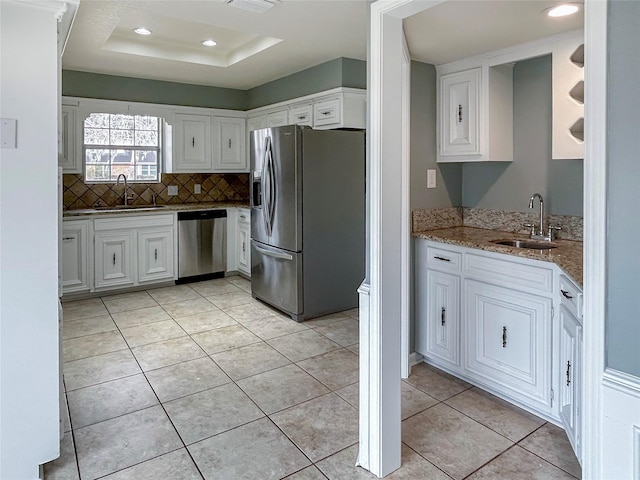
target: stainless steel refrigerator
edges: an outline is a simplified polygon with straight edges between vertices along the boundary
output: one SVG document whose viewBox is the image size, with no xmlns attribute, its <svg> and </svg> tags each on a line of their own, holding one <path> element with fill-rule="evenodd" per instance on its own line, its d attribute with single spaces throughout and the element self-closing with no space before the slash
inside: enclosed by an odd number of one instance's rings
<svg viewBox="0 0 640 480">
<path fill-rule="evenodd" d="M 364 277 L 365 253 L 365 135 L 363 131 L 319 130 L 296 126 L 285 126 L 252 131 L 250 139 L 251 167 L 251 284 L 253 296 L 279 309 L 298 321 L 356 307 L 358 303 L 357 289 Z"/>
</svg>

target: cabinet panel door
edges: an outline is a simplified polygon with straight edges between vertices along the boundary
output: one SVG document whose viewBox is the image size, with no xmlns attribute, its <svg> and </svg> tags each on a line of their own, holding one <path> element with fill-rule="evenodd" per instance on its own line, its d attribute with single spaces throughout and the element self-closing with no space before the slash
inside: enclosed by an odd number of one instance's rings
<svg viewBox="0 0 640 480">
<path fill-rule="evenodd" d="M 247 123 L 247 127 L 248 131 L 258 130 L 259 129 L 266 128 L 267 124 L 266 119 L 266 115 L 261 115 L 254 117 L 248 118 Z"/>
<path fill-rule="evenodd" d="M 251 249 L 250 238 L 250 226 L 246 223 L 240 223 L 238 231 L 238 270 L 246 275 L 250 276 L 251 272 L 250 253 Z"/>
<path fill-rule="evenodd" d="M 212 168 L 211 141 L 211 117 L 203 115 L 198 115 L 176 114 L 176 141 L 174 146 L 173 173 L 188 172 L 210 172 Z"/>
<path fill-rule="evenodd" d="M 274 127 L 286 125 L 288 124 L 289 113 L 288 109 L 285 109 L 274 112 L 268 113 L 266 116 L 266 127 Z"/>
<path fill-rule="evenodd" d="M 416 314 L 417 318 L 416 327 L 416 351 L 431 359 L 440 359 L 459 367 L 459 310 L 460 280 L 459 276 L 427 269 L 426 274 L 426 284 L 418 281 L 419 295 L 420 299 Z"/>
<path fill-rule="evenodd" d="M 95 285 L 96 289 L 104 287 L 119 286 L 126 286 L 134 283 L 132 268 L 132 256 L 133 236 L 132 232 L 96 232 L 95 237 Z"/>
<path fill-rule="evenodd" d="M 581 458 L 580 453 L 581 435 L 580 431 L 581 375 L 580 367 L 582 363 L 582 327 L 574 315 L 562 304 L 560 310 L 560 323 L 561 327 L 560 338 L 560 416 L 566 432 L 577 458 Z"/>
<path fill-rule="evenodd" d="M 90 288 L 88 276 L 89 257 L 88 250 L 89 246 L 88 239 L 89 229 L 87 220 L 80 222 L 63 222 L 62 245 L 61 251 L 62 255 L 62 283 L 63 293 L 69 293 L 87 290 Z"/>
<path fill-rule="evenodd" d="M 63 173 L 82 173 L 82 159 L 76 148 L 79 140 L 78 127 L 76 123 L 77 119 L 76 108 L 69 106 L 62 106 L 61 111 L 61 117 L 59 149 L 59 164 L 63 169 Z"/>
<path fill-rule="evenodd" d="M 440 76 L 440 156 L 467 155 L 480 155 L 479 109 L 481 69 L 477 68 L 461 72 Z"/>
<path fill-rule="evenodd" d="M 245 151 L 245 120 L 241 118 L 234 118 L 216 117 L 214 120 L 214 162 L 213 169 L 217 172 L 238 172 L 247 170 L 248 166 Z"/>
<path fill-rule="evenodd" d="M 469 280 L 465 280 L 465 317 L 467 322 L 466 337 L 467 352 L 466 367 L 469 373 L 484 382 L 506 388 L 523 399 L 529 398 L 544 406 L 551 407 L 551 313 L 552 303 L 550 299 L 533 295 L 502 287 Z"/>
<path fill-rule="evenodd" d="M 173 228 L 167 228 L 165 229 L 141 230 L 138 233 L 138 268 L 139 282 L 150 282 L 164 280 L 170 280 L 174 277 L 173 259 L 174 261 L 173 236 Z"/>
</svg>

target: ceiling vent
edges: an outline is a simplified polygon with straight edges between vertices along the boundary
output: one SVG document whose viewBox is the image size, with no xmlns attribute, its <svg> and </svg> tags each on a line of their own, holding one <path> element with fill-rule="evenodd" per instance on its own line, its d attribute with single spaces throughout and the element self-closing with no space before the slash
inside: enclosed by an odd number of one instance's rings
<svg viewBox="0 0 640 480">
<path fill-rule="evenodd" d="M 262 13 L 268 10 L 277 4 L 280 0 L 227 0 L 227 3 L 231 6 L 250 11 L 256 13 Z"/>
</svg>

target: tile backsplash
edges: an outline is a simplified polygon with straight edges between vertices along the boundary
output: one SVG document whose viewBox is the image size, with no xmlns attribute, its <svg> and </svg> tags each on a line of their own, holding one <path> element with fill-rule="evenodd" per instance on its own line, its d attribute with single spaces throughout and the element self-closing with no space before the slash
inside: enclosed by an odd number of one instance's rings
<svg viewBox="0 0 640 480">
<path fill-rule="evenodd" d="M 153 195 L 156 194 L 156 203 L 160 205 L 173 204 L 223 202 L 230 201 L 249 201 L 249 174 L 162 174 L 160 183 L 129 183 L 128 193 L 134 193 L 134 198 L 128 202 L 133 205 L 151 205 L 153 201 Z M 85 184 L 82 175 L 74 174 L 63 174 L 63 204 L 65 210 L 91 208 L 95 206 L 112 206 L 123 204 L 124 185 L 112 183 L 100 184 Z M 176 186 L 179 194 L 172 196 L 168 195 L 168 186 Z M 197 184 L 201 185 L 201 194 L 195 194 L 193 188 Z"/>
<path fill-rule="evenodd" d="M 539 214 L 535 212 L 519 212 L 477 208 L 450 207 L 437 209 L 417 209 L 412 212 L 412 231 L 415 232 L 435 229 L 457 227 L 461 226 L 497 230 L 528 235 L 529 229 L 522 225 L 526 223 L 539 223 Z M 583 218 L 576 216 L 549 215 L 545 215 L 545 221 L 553 225 L 559 225 L 563 228 L 556 233 L 557 238 L 561 239 L 582 241 L 583 235 Z"/>
</svg>

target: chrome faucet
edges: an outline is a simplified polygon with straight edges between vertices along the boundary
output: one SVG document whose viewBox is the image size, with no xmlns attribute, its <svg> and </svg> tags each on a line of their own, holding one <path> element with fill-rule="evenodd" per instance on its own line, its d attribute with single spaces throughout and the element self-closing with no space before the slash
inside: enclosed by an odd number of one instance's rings
<svg viewBox="0 0 640 480">
<path fill-rule="evenodd" d="M 539 225 L 537 226 L 533 224 L 525 224 L 524 226 L 531 228 L 530 234 L 530 238 L 538 240 L 552 241 L 554 236 L 554 232 L 562 228 L 559 226 L 553 226 L 549 225 L 547 233 L 545 235 L 544 220 L 544 201 L 542 195 L 539 193 L 534 193 L 531 197 L 529 203 L 529 208 L 534 209 L 534 200 L 538 197 L 540 210 L 539 211 Z"/>
<path fill-rule="evenodd" d="M 128 199 L 127 182 L 127 178 L 125 174 L 119 174 L 117 178 L 116 185 L 120 185 L 120 179 L 122 176 L 124 183 L 124 206 L 128 206 Z"/>
</svg>

